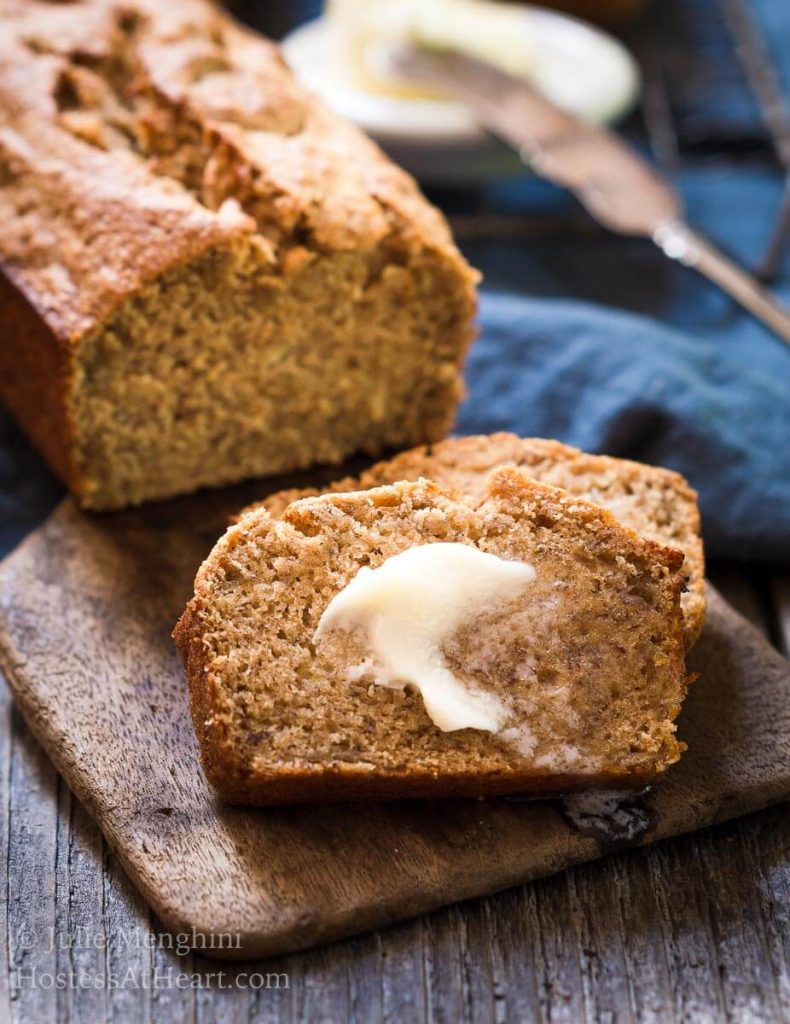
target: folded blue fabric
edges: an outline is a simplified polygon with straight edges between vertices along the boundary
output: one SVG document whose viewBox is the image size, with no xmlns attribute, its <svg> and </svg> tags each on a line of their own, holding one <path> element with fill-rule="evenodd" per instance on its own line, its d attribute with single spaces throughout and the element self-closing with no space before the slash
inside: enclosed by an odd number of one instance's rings
<svg viewBox="0 0 790 1024">
<path fill-rule="evenodd" d="M 485 294 L 481 306 L 481 338 L 471 351 L 468 366 L 469 395 L 458 421 L 459 434 L 509 430 L 527 436 L 551 437 L 593 451 L 667 466 L 682 472 L 699 492 L 708 554 L 717 557 L 790 564 L 790 350 L 746 320 L 741 335 L 722 339 L 687 335 L 642 317 L 581 303 L 538 300 L 509 295 Z"/>
</svg>

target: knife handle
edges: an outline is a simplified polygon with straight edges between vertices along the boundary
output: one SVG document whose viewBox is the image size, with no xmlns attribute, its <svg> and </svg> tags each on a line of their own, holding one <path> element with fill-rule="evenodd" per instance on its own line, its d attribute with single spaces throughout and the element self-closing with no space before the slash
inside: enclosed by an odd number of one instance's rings
<svg viewBox="0 0 790 1024">
<path fill-rule="evenodd" d="M 784 341 L 790 345 L 790 313 L 764 288 L 750 275 L 682 221 L 672 220 L 662 224 L 653 232 L 653 240 L 666 255 L 696 270 L 712 281 L 761 321 Z"/>
</svg>

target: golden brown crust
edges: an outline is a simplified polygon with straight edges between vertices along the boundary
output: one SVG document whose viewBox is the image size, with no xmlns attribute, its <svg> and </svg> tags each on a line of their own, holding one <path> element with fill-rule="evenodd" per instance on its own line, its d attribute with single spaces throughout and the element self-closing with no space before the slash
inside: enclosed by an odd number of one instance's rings
<svg viewBox="0 0 790 1024">
<path fill-rule="evenodd" d="M 59 345 L 49 328 L 10 280 L 0 275 L 0 303 L 4 331 L 14 339 L 14 344 L 0 344 L 0 397 L 21 424 L 25 426 L 31 438 L 54 472 L 75 491 L 80 491 L 80 482 L 73 459 L 74 430 L 65 401 L 71 370 L 67 352 Z"/>
<path fill-rule="evenodd" d="M 92 329 L 146 282 L 212 248 L 255 233 L 271 254 L 272 263 L 287 262 L 294 245 L 326 251 L 372 248 L 388 237 L 397 245 L 456 252 L 442 216 L 421 197 L 412 179 L 392 164 L 367 138 L 297 86 L 274 45 L 241 28 L 205 0 L 154 1 L 84 0 L 66 5 L 8 0 L 0 3 L 0 212 L 3 216 L 0 261 L 59 340 L 75 340 Z"/>
<path fill-rule="evenodd" d="M 322 493 L 349 491 L 427 477 L 475 501 L 485 490 L 490 472 L 504 465 L 517 466 L 538 480 L 561 488 L 612 510 L 620 522 L 637 530 L 644 537 L 682 550 L 685 556 L 684 570 L 689 580 L 682 600 L 687 649 L 691 648 L 700 635 L 704 623 L 706 603 L 704 582 L 705 564 L 697 495 L 680 473 L 619 458 L 589 454 L 554 440 L 523 438 L 505 432 L 455 438 L 411 449 L 374 465 L 355 478 L 347 477 L 328 486 Z M 293 500 L 320 492 L 313 489 L 280 491 L 242 511 L 241 515 L 260 506 L 278 517 Z"/>
<path fill-rule="evenodd" d="M 210 763 L 204 756 L 203 763 L 207 776 L 221 799 L 234 805 L 267 806 L 321 802 L 345 802 L 361 800 L 447 799 L 518 795 L 546 796 L 594 787 L 630 790 L 640 789 L 656 780 L 655 772 L 600 773 L 593 779 L 589 775 L 557 774 L 549 778 L 524 770 L 515 769 L 505 772 L 493 772 L 486 775 L 460 772 L 437 775 L 433 772 L 414 769 L 407 772 L 381 772 L 373 776 L 360 769 L 348 766 L 280 772 L 266 775 L 232 777 L 228 774 L 224 765 L 215 760 Z"/>
<path fill-rule="evenodd" d="M 363 537 L 365 525 L 406 502 L 415 510 L 414 522 L 423 520 L 428 509 L 437 510 L 442 522 L 468 522 L 472 535 L 481 528 L 495 536 L 515 517 L 528 516 L 533 529 L 542 530 L 548 522 L 572 523 L 581 536 L 589 536 L 590 552 L 618 545 L 622 556 L 657 594 L 666 610 L 660 672 L 673 681 L 662 706 L 670 722 L 678 715 L 686 687 L 682 653 L 682 623 L 679 610 L 681 552 L 645 540 L 619 524 L 612 513 L 553 488 L 534 483 L 519 470 L 502 468 L 491 477 L 486 495 L 477 511 L 467 510 L 447 493 L 428 481 L 383 486 L 366 492 L 345 493 L 301 500 L 287 507 L 282 521 L 273 520 L 264 509 L 252 513 L 228 530 L 201 568 L 195 581 L 195 594 L 173 633 L 185 663 L 193 714 L 207 776 L 222 797 L 234 803 L 269 804 L 311 800 L 384 799 L 420 796 L 470 796 L 523 792 L 549 792 L 590 785 L 639 786 L 658 775 L 677 758 L 683 748 L 668 731 L 653 754 L 626 768 L 606 763 L 594 774 L 543 770 L 516 762 L 483 770 L 439 770 L 414 758 L 407 769 L 390 769 L 345 763 L 258 765 L 234 723 L 233 695 L 223 674 L 228 652 L 216 660 L 217 595 L 256 579 L 259 572 L 246 559 L 250 549 L 268 552 L 275 562 L 291 550 L 314 551 L 300 571 L 300 585 L 311 586 L 302 578 L 314 562 L 316 572 L 341 538 L 331 540 L 338 523 L 350 517 L 352 528 L 341 536 Z"/>
<path fill-rule="evenodd" d="M 217 700 L 217 694 L 212 689 L 209 677 L 205 646 L 200 632 L 201 602 L 196 596 L 187 607 L 173 630 L 173 636 L 184 663 L 188 683 L 191 715 L 198 736 L 203 766 L 207 776 L 216 788 L 226 785 L 234 789 L 243 784 L 244 774 L 234 754 L 233 745 L 227 741 L 223 743 L 216 733 L 208 728 L 212 715 L 212 709 Z"/>
</svg>

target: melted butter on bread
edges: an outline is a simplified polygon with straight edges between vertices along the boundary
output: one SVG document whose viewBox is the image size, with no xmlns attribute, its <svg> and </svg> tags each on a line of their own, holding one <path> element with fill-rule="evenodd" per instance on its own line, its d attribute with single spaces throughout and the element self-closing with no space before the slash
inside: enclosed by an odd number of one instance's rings
<svg viewBox="0 0 790 1024">
<path fill-rule="evenodd" d="M 390 558 L 374 570 L 363 566 L 351 582 L 333 598 L 320 618 L 314 640 L 331 630 L 363 629 L 373 658 L 355 669 L 357 673 L 371 674 L 376 684 L 400 687 L 408 685 L 418 688 L 430 719 L 444 732 L 467 728 L 500 732 L 509 714 L 506 705 L 495 695 L 473 690 L 448 669 L 442 648 L 460 626 L 480 612 L 510 601 L 535 579 L 535 569 L 527 563 L 507 560 L 461 543 L 434 543 L 412 547 Z"/>
</svg>

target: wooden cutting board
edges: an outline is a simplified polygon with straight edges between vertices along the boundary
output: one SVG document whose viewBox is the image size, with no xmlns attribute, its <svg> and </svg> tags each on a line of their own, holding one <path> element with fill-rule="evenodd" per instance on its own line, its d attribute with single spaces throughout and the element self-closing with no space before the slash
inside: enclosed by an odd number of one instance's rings
<svg viewBox="0 0 790 1024">
<path fill-rule="evenodd" d="M 69 785 L 93 814 L 125 868 L 168 928 L 195 934 L 195 945 L 231 957 L 278 954 L 338 938 L 553 872 L 626 844 L 652 841 L 742 814 L 790 796 L 790 676 L 787 663 L 714 592 L 708 622 L 689 667 L 702 673 L 684 709 L 679 730 L 691 749 L 654 791 L 621 807 L 614 816 L 557 801 L 519 802 L 504 800 L 315 806 L 250 811 L 218 805 L 202 776 L 189 715 L 185 683 L 169 633 L 190 593 L 195 570 L 233 510 L 258 493 L 236 490 L 105 517 L 86 517 L 68 500 L 0 566 L 0 662 L 24 715 Z"/>
</svg>

